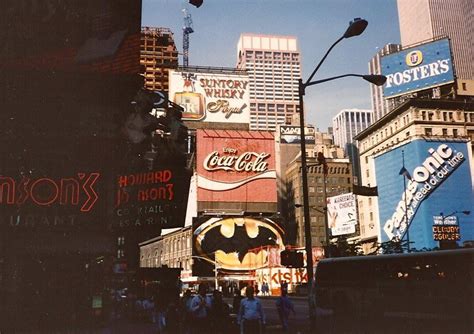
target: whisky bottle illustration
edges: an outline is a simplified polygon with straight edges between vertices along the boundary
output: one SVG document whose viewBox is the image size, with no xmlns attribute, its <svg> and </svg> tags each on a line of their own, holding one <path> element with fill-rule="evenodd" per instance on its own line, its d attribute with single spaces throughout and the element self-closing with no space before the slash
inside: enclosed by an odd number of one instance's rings
<svg viewBox="0 0 474 334">
<path fill-rule="evenodd" d="M 205 117 L 204 101 L 204 97 L 201 93 L 195 92 L 194 82 L 196 79 L 196 75 L 192 73 L 182 73 L 183 78 L 184 82 L 182 92 L 176 92 L 174 96 L 174 102 L 184 108 L 184 111 L 182 115 L 183 120 L 199 120 Z"/>
</svg>

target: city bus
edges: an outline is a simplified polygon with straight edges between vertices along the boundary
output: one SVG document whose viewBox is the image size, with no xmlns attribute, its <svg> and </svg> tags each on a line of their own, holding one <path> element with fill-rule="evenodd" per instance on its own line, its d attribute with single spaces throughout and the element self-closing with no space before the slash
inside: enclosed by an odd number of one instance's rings
<svg viewBox="0 0 474 334">
<path fill-rule="evenodd" d="M 397 254 L 323 259 L 316 265 L 315 279 L 316 325 L 325 333 L 473 333 L 474 305 L 473 295 L 474 259 L 474 249 L 445 250 L 404 254 Z"/>
</svg>

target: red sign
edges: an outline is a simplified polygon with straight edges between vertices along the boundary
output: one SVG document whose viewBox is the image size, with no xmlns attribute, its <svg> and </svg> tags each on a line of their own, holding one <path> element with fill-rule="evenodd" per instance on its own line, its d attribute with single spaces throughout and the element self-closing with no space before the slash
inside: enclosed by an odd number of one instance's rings
<svg viewBox="0 0 474 334">
<path fill-rule="evenodd" d="M 275 163 L 275 146 L 273 133 L 262 131 L 199 130 L 197 131 L 197 162 L 198 184 L 198 201 L 249 202 L 277 202 L 277 197 Z"/>
<path fill-rule="evenodd" d="M 0 176 L 0 205 L 16 205 L 21 206 L 28 203 L 41 207 L 48 207 L 55 204 L 62 206 L 69 206 L 78 207 L 81 212 L 91 212 L 99 197 L 95 187 L 100 175 L 99 173 L 77 173 L 77 175 L 65 178 L 56 179 L 45 177 L 33 179 L 28 178 L 24 178 L 18 182 L 14 178 L 6 176 Z"/>
<path fill-rule="evenodd" d="M 186 170 L 161 169 L 152 171 L 135 173 L 124 175 L 119 175 L 116 180 L 116 190 L 113 210 L 116 218 L 111 220 L 110 225 L 113 228 L 137 228 L 150 227 L 169 228 L 182 227 L 184 223 L 189 185 L 190 173 Z"/>
</svg>

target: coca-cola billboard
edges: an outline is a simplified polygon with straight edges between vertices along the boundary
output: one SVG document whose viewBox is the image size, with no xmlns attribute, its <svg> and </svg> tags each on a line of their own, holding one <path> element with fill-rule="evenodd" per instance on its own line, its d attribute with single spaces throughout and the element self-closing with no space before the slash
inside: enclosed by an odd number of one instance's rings
<svg viewBox="0 0 474 334">
<path fill-rule="evenodd" d="M 273 133 L 260 131 L 197 130 L 197 137 L 198 202 L 205 202 L 216 203 L 223 202 L 254 203 L 276 203 L 277 199 L 275 163 L 275 147 Z"/>
</svg>

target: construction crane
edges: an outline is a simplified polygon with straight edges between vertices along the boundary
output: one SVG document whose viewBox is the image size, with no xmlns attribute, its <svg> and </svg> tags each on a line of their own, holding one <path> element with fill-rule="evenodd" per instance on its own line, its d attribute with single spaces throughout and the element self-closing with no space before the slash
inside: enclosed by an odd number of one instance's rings
<svg viewBox="0 0 474 334">
<path fill-rule="evenodd" d="M 191 14 L 188 13 L 186 9 L 183 9 L 184 20 L 183 33 L 183 65 L 184 67 L 188 67 L 189 63 L 189 35 L 194 32 Z"/>
</svg>

